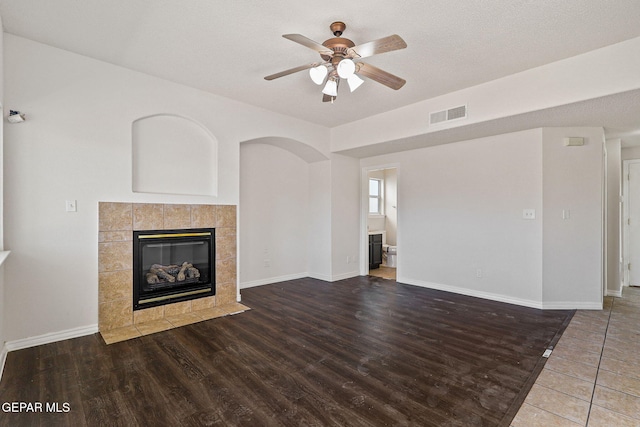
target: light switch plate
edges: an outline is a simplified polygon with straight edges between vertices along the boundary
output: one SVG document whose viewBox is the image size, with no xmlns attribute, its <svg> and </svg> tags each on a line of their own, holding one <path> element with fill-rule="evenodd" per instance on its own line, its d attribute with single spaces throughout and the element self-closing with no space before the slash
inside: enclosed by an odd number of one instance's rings
<svg viewBox="0 0 640 427">
<path fill-rule="evenodd" d="M 77 201 L 75 200 L 67 200 L 66 203 L 66 211 L 69 212 L 77 212 Z"/>
</svg>

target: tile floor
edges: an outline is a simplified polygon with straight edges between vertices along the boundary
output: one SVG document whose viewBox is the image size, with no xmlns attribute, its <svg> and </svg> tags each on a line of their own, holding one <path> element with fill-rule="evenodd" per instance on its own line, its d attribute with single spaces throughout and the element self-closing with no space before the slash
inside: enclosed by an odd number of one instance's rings
<svg viewBox="0 0 640 427">
<path fill-rule="evenodd" d="M 371 276 L 380 277 L 386 279 L 392 280 L 396 280 L 396 268 L 388 267 L 382 265 L 379 268 L 375 269 L 369 270 L 369 275 Z"/>
<path fill-rule="evenodd" d="M 622 298 L 606 297 L 603 311 L 578 310 L 548 360 L 512 423 L 513 427 L 557 426 L 610 427 L 640 426 L 640 288 L 624 288 Z"/>
</svg>

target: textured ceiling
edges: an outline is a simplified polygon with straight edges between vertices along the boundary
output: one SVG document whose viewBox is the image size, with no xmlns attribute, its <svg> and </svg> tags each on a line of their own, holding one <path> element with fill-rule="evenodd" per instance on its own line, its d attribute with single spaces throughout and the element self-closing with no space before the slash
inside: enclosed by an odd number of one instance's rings
<svg viewBox="0 0 640 427">
<path fill-rule="evenodd" d="M 640 0 L 478 0 L 470 2 L 407 0 L 393 2 L 377 0 L 336 1 L 328 0 L 314 4 L 292 0 L 250 1 L 188 0 L 0 0 L 0 12 L 6 32 L 142 72 L 287 115 L 331 127 L 373 115 L 639 36 Z M 311 83 L 307 71 L 266 82 L 264 76 L 296 66 L 316 61 L 319 57 L 315 52 L 281 37 L 284 33 L 299 33 L 319 42 L 330 38 L 329 23 L 340 19 L 348 25 L 344 35 L 358 44 L 393 34 L 400 34 L 409 45 L 406 49 L 370 57 L 367 62 L 406 79 L 408 83 L 397 92 L 368 79 L 354 94 L 343 89 L 334 105 L 321 102 L 321 88 Z"/>
</svg>

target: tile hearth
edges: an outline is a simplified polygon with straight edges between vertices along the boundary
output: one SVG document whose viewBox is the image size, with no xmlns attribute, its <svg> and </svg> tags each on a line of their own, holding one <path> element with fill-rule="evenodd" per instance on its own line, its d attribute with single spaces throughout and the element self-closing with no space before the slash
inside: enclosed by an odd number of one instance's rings
<svg viewBox="0 0 640 427">
<path fill-rule="evenodd" d="M 107 344 L 133 338 L 247 310 L 247 306 L 237 303 L 236 238 L 236 206 L 230 205 L 149 204 L 140 203 L 99 202 L 99 236 L 98 243 L 99 285 L 99 331 Z M 193 228 L 215 228 L 216 262 L 216 295 L 208 297 L 164 305 L 141 310 L 133 311 L 132 288 L 133 277 L 132 270 L 133 247 L 132 232 L 141 230 L 192 229 Z"/>
<path fill-rule="evenodd" d="M 216 307 L 168 316 L 161 319 L 145 322 L 100 332 L 106 344 L 110 344 L 147 335 L 172 329 L 178 327 L 187 325 L 215 318 L 242 313 L 251 308 L 239 303 L 231 303 Z"/>
</svg>

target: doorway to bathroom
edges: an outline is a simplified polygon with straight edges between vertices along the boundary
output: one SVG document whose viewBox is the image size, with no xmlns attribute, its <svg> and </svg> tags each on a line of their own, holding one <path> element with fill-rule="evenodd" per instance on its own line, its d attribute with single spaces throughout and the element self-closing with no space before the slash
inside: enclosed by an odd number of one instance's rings
<svg viewBox="0 0 640 427">
<path fill-rule="evenodd" d="M 366 219 L 364 222 L 366 226 L 366 246 L 367 250 L 363 251 L 367 262 L 367 269 L 368 275 L 394 280 L 397 278 L 398 254 L 397 238 L 398 234 L 398 171 L 397 167 L 383 167 L 364 170 L 363 175 L 363 197 L 366 201 L 363 205 L 363 215 Z"/>
</svg>

